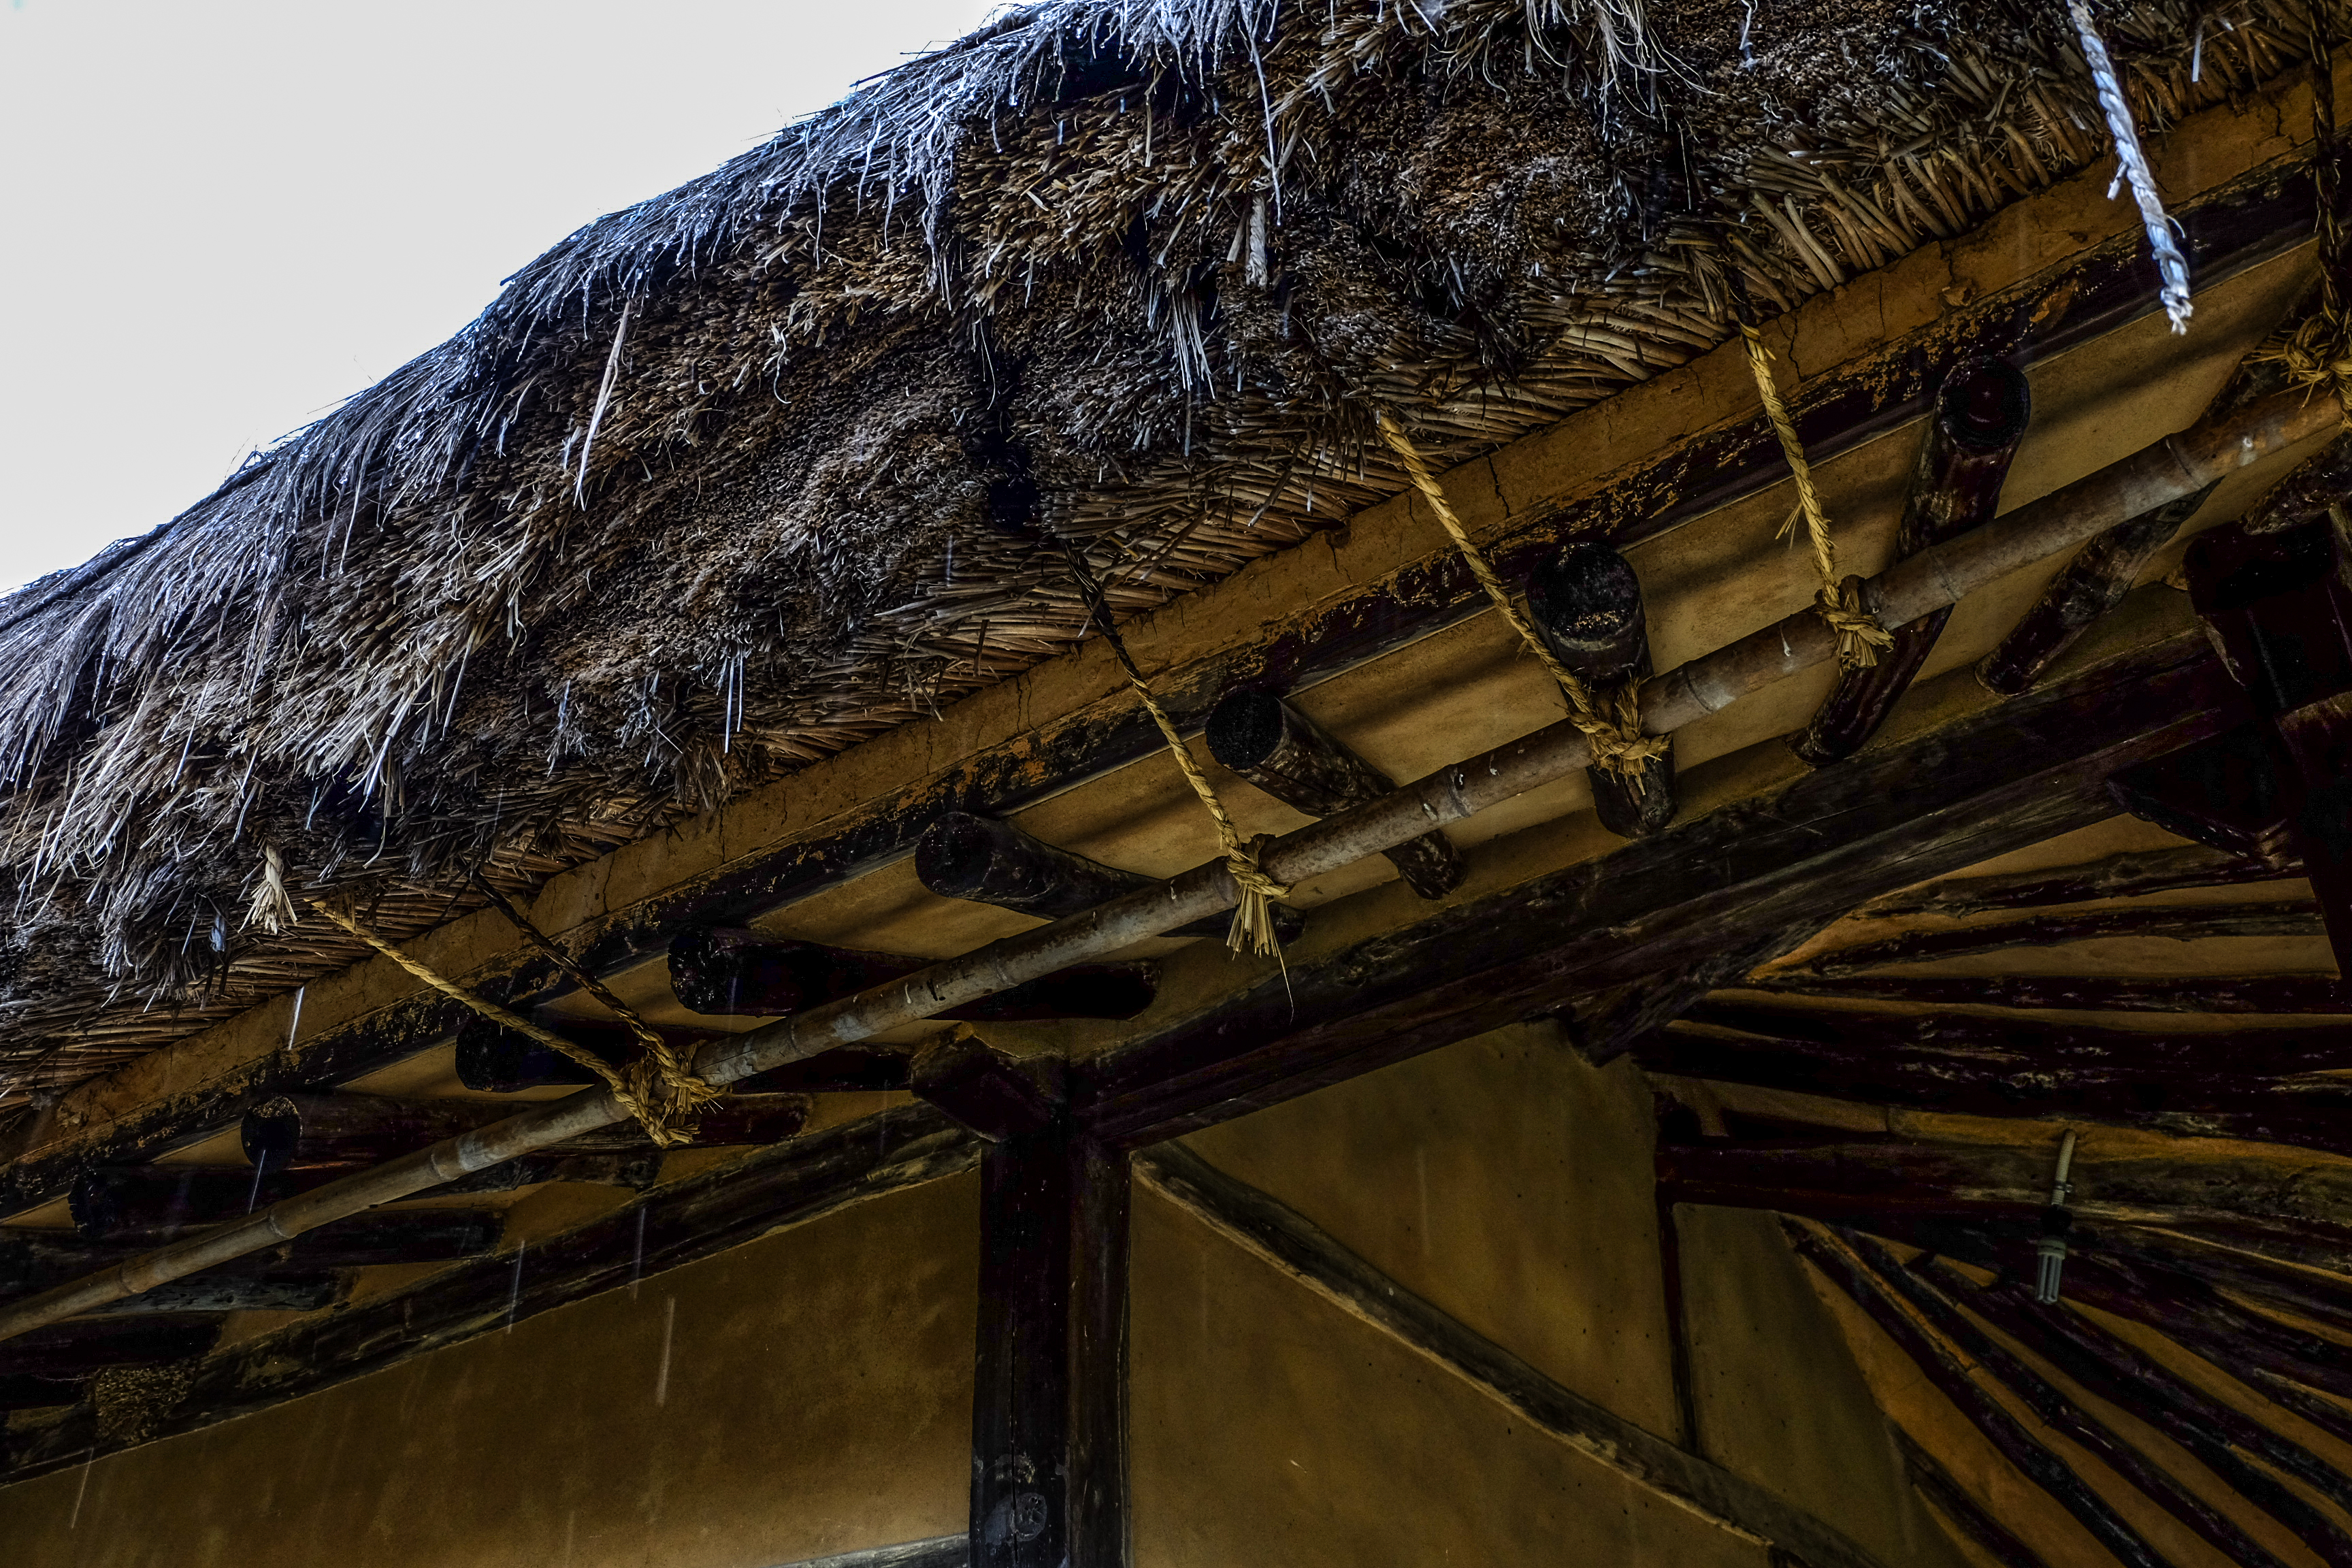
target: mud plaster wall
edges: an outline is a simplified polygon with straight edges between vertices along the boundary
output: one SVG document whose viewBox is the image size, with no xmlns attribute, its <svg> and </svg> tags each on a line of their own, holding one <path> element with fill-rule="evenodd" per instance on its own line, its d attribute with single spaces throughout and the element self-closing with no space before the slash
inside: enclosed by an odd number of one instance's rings
<svg viewBox="0 0 2352 1568">
<path fill-rule="evenodd" d="M 1226 1240 L 1147 1187 L 1137 1194 L 1133 1250 L 1131 1472 L 1138 1568 L 1591 1562 L 1665 1565 L 1761 1563 L 1761 1552 L 1643 1490 Z M 1629 1062 L 1591 1068 L 1546 1025 L 1503 1029 L 1192 1136 L 1188 1145 L 1220 1168 L 1297 1209 L 1382 1271 L 1569 1386 L 1662 1436 L 1679 1435 L 1652 1173 L 1654 1132 L 1648 1085 Z M 1913 1501 L 1868 1389 L 1787 1255 L 1732 1234 L 1692 1244 L 1710 1303 L 1710 1344 L 1767 1364 L 1715 1371 L 1717 1387 L 1701 1417 L 1727 1434 L 1706 1455 L 1851 1532 L 1889 1562 L 1955 1568 L 1963 1561 Z M 1769 1452 L 1774 1421 L 1797 1436 L 1792 1454 Z"/>
<path fill-rule="evenodd" d="M 1887 1563 L 1957 1568 L 1967 1563 L 1910 1489 L 1892 1431 L 1841 1333 L 1783 1240 L 1777 1215 L 1687 1205 L 1676 1210 L 1698 1451 L 1717 1463 L 1764 1484 L 1839 1528 Z"/>
<path fill-rule="evenodd" d="M 0 1562 L 46 1568 L 759 1568 L 846 1550 L 962 1531 L 966 1520 L 977 1254 L 977 1179 L 965 1176 L 889 1195 L 694 1264 L 553 1311 L 307 1399 L 106 1459 L 0 1491 Z"/>
</svg>

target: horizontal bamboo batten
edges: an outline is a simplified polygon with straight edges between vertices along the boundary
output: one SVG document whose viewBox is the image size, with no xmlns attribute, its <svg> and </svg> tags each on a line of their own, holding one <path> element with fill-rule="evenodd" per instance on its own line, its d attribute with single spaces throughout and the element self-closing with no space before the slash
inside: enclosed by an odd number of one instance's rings
<svg viewBox="0 0 2352 1568">
<path fill-rule="evenodd" d="M 1885 625 L 1897 626 L 1959 602 L 1967 594 L 2335 426 L 2344 416 L 2336 401 L 2294 391 L 2275 395 L 2226 418 L 2169 437 L 1969 533 L 1913 555 L 1864 585 L 1867 602 Z M 1222 862 L 1213 864 L 803 1014 L 703 1047 L 694 1068 L 721 1085 L 867 1038 L 1211 916 L 1234 903 L 1235 889 Z M 279 1202 L 221 1230 L 162 1248 L 17 1303 L 0 1316 L 0 1341 L 15 1337 L 281 1243 L 311 1229 L 614 1124 L 626 1114 L 604 1089 L 570 1097 Z M 1565 721 L 1279 839 L 1263 860 L 1271 876 L 1292 882 L 1325 874 L 1477 813 L 1587 765 L 1591 754 L 1583 734 Z M 1834 658 L 1837 635 L 1809 608 L 1644 683 L 1641 706 L 1645 732 L 1667 734 L 1769 684 Z"/>
</svg>

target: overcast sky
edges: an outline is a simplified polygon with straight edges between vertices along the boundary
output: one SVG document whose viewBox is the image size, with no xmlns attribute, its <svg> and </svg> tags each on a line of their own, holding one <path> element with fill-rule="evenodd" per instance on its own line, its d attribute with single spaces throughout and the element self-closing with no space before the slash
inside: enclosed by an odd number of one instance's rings
<svg viewBox="0 0 2352 1568">
<path fill-rule="evenodd" d="M 87 557 L 113 538 L 144 531 L 201 498 L 244 458 L 457 331 L 489 302 L 501 279 L 585 222 L 702 174 L 908 54 L 962 35 L 997 7 L 989 0 L 0 0 L 0 590 Z"/>
</svg>

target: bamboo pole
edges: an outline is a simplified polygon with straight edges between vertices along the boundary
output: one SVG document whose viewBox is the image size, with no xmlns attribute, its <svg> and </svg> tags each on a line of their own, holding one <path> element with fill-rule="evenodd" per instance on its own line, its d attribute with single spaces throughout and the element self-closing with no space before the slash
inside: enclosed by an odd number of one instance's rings
<svg viewBox="0 0 2352 1568">
<path fill-rule="evenodd" d="M 2289 391 L 2160 441 L 1965 535 L 1911 556 L 1864 585 L 1867 605 L 1891 628 L 1952 605 L 1971 592 L 2274 453 L 2338 426 L 2345 416 L 2337 402 Z M 1222 859 L 1052 923 L 803 1013 L 702 1047 L 693 1065 L 698 1077 L 720 1085 L 855 1043 L 1231 909 L 1238 893 Z M 283 1242 L 316 1227 L 595 1131 L 629 1115 L 602 1089 L 590 1089 L 289 1198 L 217 1231 L 171 1245 L 0 1310 L 0 1340 L 6 1340 Z M 1590 763 L 1586 737 L 1566 720 L 1291 834 L 1272 846 L 1261 863 L 1276 880 L 1294 882 L 1335 870 L 1493 806 Z M 1643 684 L 1643 731 L 1665 735 L 1779 679 L 1836 658 L 1836 634 L 1811 607 Z"/>
</svg>

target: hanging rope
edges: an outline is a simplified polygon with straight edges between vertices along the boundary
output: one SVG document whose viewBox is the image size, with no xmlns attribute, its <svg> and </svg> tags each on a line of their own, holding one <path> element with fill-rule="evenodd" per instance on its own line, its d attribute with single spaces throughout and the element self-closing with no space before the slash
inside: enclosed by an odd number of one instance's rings
<svg viewBox="0 0 2352 1568">
<path fill-rule="evenodd" d="M 2320 262 L 2318 309 L 2284 338 L 2258 352 L 2255 360 L 2281 364 L 2293 383 L 2336 395 L 2352 426 L 2352 321 L 2347 320 L 2343 274 L 2347 260 L 2340 211 L 2342 196 L 2342 151 L 2335 109 L 2331 36 L 2325 5 L 2315 4 L 2309 8 L 2314 145 L 2312 169 L 2316 209 L 2315 226 Z"/>
<path fill-rule="evenodd" d="M 1893 647 L 1893 637 L 1864 603 L 1860 577 L 1840 575 L 1829 521 L 1801 440 L 1770 370 L 1771 356 L 1760 335 L 1742 316 L 1736 319 L 1759 397 L 1792 475 L 1800 505 L 1780 531 L 1783 538 L 1801 517 L 1822 585 L 1816 595 L 1815 610 L 1837 635 L 1837 660 L 1843 668 L 1857 670 L 1875 666 L 1879 651 Z"/>
<path fill-rule="evenodd" d="M 2128 184 L 2139 211 L 2161 280 L 2160 298 L 2175 333 L 2184 333 L 2192 312 L 2187 259 L 2179 247 L 2139 138 L 2132 111 L 2113 62 L 2094 21 L 2087 0 L 2068 0 L 2068 7 L 2118 159 L 2117 184 Z"/>
<path fill-rule="evenodd" d="M 1057 538 L 1089 615 L 1161 734 L 1178 767 L 1215 824 L 1227 869 L 1241 895 L 1226 938 L 1229 950 L 1280 958 L 1280 942 L 1270 913 L 1273 902 L 1287 896 L 1291 889 L 1265 873 L 1259 861 L 1271 835 L 1245 840 L 1124 644 L 1097 581 L 1073 542 Z"/>
<path fill-rule="evenodd" d="M 1668 751 L 1668 737 L 1643 735 L 1640 727 L 1637 682 L 1630 680 L 1607 692 L 1597 692 L 1559 660 L 1519 608 L 1512 594 L 1470 537 L 1425 461 L 1398 420 L 1385 408 L 1375 411 L 1379 429 L 1415 488 L 1440 521 L 1462 558 L 1499 614 L 1551 675 L 1568 699 L 1570 722 L 1587 737 L 1594 765 L 1629 782 L 1637 792 L 1643 787 L 1646 763 Z"/>
<path fill-rule="evenodd" d="M 658 1058 L 648 1050 L 624 1069 L 616 1069 L 593 1052 L 449 980 L 363 927 L 353 917 L 314 900 L 310 905 L 320 914 L 437 992 L 501 1026 L 520 1033 L 593 1073 L 657 1145 L 669 1146 L 691 1141 L 691 1113 L 701 1104 L 718 1097 L 720 1091 L 677 1068 L 673 1054 L 665 1049 Z"/>
</svg>

